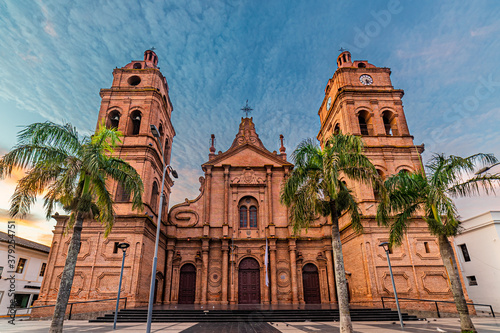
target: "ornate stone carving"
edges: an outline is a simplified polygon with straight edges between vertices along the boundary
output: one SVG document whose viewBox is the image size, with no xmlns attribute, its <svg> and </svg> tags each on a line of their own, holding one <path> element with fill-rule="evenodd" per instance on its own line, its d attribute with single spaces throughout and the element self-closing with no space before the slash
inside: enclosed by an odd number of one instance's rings
<svg viewBox="0 0 500 333">
<path fill-rule="evenodd" d="M 231 180 L 231 184 L 248 185 L 252 185 L 265 184 L 265 180 L 255 175 L 255 171 L 250 168 L 246 168 L 240 177 L 235 177 Z"/>
<path fill-rule="evenodd" d="M 174 217 L 174 218 L 176 222 L 171 221 L 171 225 L 172 223 L 178 227 L 193 227 L 197 225 L 199 221 L 199 215 L 196 211 L 189 209 L 185 209 L 187 210 L 179 210 L 175 212 Z"/>
<path fill-rule="evenodd" d="M 84 289 L 84 286 L 86 278 L 85 274 L 82 272 L 75 272 L 72 286 L 71 291 L 71 296 L 78 296 L 80 292 Z M 63 271 L 61 271 L 61 272 L 57 277 L 57 288 L 55 288 L 55 291 L 58 292 Z"/>
<path fill-rule="evenodd" d="M 255 126 L 253 122 L 253 118 L 242 118 L 242 120 L 239 127 L 239 131 L 235 138 L 231 147 L 232 148 L 248 143 L 256 146 L 260 148 L 264 148 L 264 146 L 259 138 L 258 134 L 256 133 Z"/>
<path fill-rule="evenodd" d="M 410 278 L 406 273 L 402 272 L 393 272 L 395 282 L 398 294 L 408 294 L 412 289 L 410 283 Z M 394 295 L 393 291 L 391 279 L 389 272 L 385 272 L 382 277 L 382 281 L 383 289 L 387 294 Z"/>
<path fill-rule="evenodd" d="M 446 273 L 442 271 L 427 271 L 422 274 L 422 283 L 423 287 L 429 294 L 434 295 L 441 295 L 448 294 L 450 291 Z"/>
<path fill-rule="evenodd" d="M 82 239 L 81 242 L 80 251 L 79 251 L 77 259 L 82 261 L 86 259 L 90 254 L 91 250 L 91 241 L 88 239 Z M 70 237 L 64 244 L 64 250 L 62 253 L 63 256 L 66 257 L 69 247 L 71 241 Z M 120 259 L 121 261 L 121 256 Z"/>
<path fill-rule="evenodd" d="M 97 277 L 96 286 L 96 291 L 100 294 L 117 294 L 117 288 L 119 280 L 120 273 L 118 272 L 103 272 Z M 121 291 L 124 292 L 125 288 L 124 280 L 122 283 Z"/>
<path fill-rule="evenodd" d="M 210 286 L 211 286 L 215 288 L 219 287 L 221 284 L 222 271 L 219 267 L 215 267 L 210 269 L 209 282 Z"/>
<path fill-rule="evenodd" d="M 279 269 L 277 273 L 277 283 L 279 287 L 284 288 L 288 287 L 290 284 L 290 274 L 288 269 Z"/>
</svg>

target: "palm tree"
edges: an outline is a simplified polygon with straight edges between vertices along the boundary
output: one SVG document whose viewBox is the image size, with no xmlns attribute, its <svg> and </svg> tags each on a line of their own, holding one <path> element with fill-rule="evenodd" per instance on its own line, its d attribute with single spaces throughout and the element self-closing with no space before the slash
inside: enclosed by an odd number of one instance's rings
<svg viewBox="0 0 500 333">
<path fill-rule="evenodd" d="M 426 167 L 429 171 L 427 175 L 421 170 L 411 173 L 402 172 L 392 176 L 385 181 L 386 194 L 386 200 L 382 200 L 377 209 L 377 220 L 382 224 L 390 226 L 390 244 L 400 245 L 404 235 L 410 224 L 415 221 L 415 217 L 423 212 L 430 232 L 437 237 L 441 256 L 449 277 L 452 292 L 460 318 L 462 332 L 476 332 L 470 317 L 459 276 L 454 254 L 449 238 L 455 236 L 459 232 L 460 222 L 456 207 L 451 198 L 476 195 L 483 190 L 487 193 L 494 192 L 494 187 L 500 178 L 500 174 L 492 175 L 472 174 L 478 163 L 487 166 L 497 161 L 493 155 L 480 153 L 464 158 L 457 156 L 446 156 L 442 154 L 434 154 Z"/>
<path fill-rule="evenodd" d="M 106 237 L 113 227 L 114 219 L 113 201 L 107 188 L 108 182 L 111 179 L 121 184 L 123 188 L 131 194 L 134 209 L 140 209 L 142 205 L 143 184 L 141 178 L 134 168 L 121 159 L 112 157 L 113 149 L 120 141 L 121 132 L 106 128 L 103 123 L 92 137 L 80 138 L 75 128 L 69 124 L 61 125 L 49 122 L 31 124 L 23 129 L 18 135 L 18 143 L 12 150 L 0 159 L 0 179 L 9 176 L 14 168 L 27 169 L 27 173 L 18 183 L 11 200 L 10 215 L 13 217 L 27 215 L 37 196 L 44 193 L 44 204 L 47 220 L 51 217 L 58 203 L 71 214 L 67 225 L 68 230 L 72 228 L 73 232 L 61 280 L 53 317 L 50 332 L 62 332 L 63 323 L 73 281 L 78 252 L 80 248 L 82 225 L 85 218 L 98 220 L 103 224 Z"/>
<path fill-rule="evenodd" d="M 330 216 L 332 224 L 332 242 L 334 257 L 334 267 L 339 307 L 341 332 L 353 332 L 349 310 L 348 294 L 339 229 L 339 217 L 346 213 L 350 216 L 351 224 L 355 231 L 362 232 L 360 210 L 351 190 L 343 180 L 344 178 L 354 181 L 374 184 L 381 187 L 377 172 L 374 166 L 363 153 L 363 146 L 361 138 L 351 135 L 344 135 L 340 133 L 329 138 L 322 150 L 312 138 L 302 141 L 293 153 L 292 158 L 295 165 L 292 172 L 283 185 L 281 193 L 281 202 L 285 205 L 290 207 L 290 218 L 295 234 L 302 228 L 307 228 L 317 215 Z"/>
</svg>

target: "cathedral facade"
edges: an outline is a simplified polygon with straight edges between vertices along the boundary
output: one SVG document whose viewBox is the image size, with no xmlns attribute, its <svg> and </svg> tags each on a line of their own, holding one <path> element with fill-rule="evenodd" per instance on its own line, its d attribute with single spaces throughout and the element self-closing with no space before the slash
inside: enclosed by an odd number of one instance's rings
<svg viewBox="0 0 500 333">
<path fill-rule="evenodd" d="M 259 138 L 253 118 L 243 117 L 229 150 L 216 154 L 213 135 L 207 161 L 201 166 L 200 191 L 198 197 L 173 206 L 162 218 L 155 301 L 161 304 L 336 304 L 336 297 L 331 238 L 331 222 L 326 218 L 318 218 L 309 229 L 293 235 L 287 208 L 280 203 L 280 187 L 294 166 L 288 161 L 282 137 L 278 152 L 266 149 Z M 110 184 L 115 196 L 116 223 L 108 238 L 104 238 L 102 229 L 98 223 L 86 220 L 82 234 L 82 242 L 70 301 L 93 300 L 116 297 L 122 253 L 115 248 L 120 241 L 132 244 L 126 255 L 122 296 L 127 297 L 128 307 L 145 306 L 148 301 L 161 182 L 162 152 L 170 163 L 170 149 L 175 132 L 170 119 L 173 108 L 169 98 L 167 82 L 157 67 L 157 55 L 148 49 L 142 61 L 134 61 L 122 68 L 114 69 L 112 88 L 101 90 L 102 101 L 98 119 L 126 134 L 117 154 L 135 167 L 142 177 L 145 188 L 145 212 L 132 211 L 129 196 L 114 184 Z M 389 69 L 377 67 L 365 61 L 352 61 L 350 52 L 342 52 L 337 60 L 338 68 L 325 87 L 325 97 L 318 113 L 321 123 L 318 139 L 322 145 L 329 136 L 340 131 L 362 136 L 367 154 L 383 178 L 398 172 L 414 171 L 421 168 L 420 154 L 424 147 L 414 145 L 405 118 L 402 102 L 403 91 L 392 87 Z M 352 187 L 360 204 L 364 228 L 363 234 L 355 234 L 346 215 L 341 217 L 341 235 L 350 301 L 352 305 L 380 306 L 382 296 L 394 296 L 385 252 L 378 244 L 388 240 L 388 230 L 375 223 L 377 195 L 370 186 L 352 183 Z M 440 256 L 436 238 L 428 233 L 425 222 L 417 218 L 400 247 L 392 249 L 391 259 L 399 297 L 425 299 L 452 300 L 447 275 Z M 37 305 L 53 304 L 57 294 L 70 236 L 63 233 L 67 220 L 67 216 L 56 216 L 57 221 L 46 275 Z M 149 129 L 150 123 L 158 127 L 163 141 L 163 153 Z M 173 182 L 167 174 L 164 194 L 167 203 Z M 107 307 L 104 303 L 95 303 L 91 309 Z"/>
</svg>

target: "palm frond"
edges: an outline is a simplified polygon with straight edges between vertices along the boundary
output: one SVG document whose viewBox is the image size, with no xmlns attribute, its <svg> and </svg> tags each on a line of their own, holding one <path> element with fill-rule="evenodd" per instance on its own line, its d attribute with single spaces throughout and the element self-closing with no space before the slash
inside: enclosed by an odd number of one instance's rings
<svg viewBox="0 0 500 333">
<path fill-rule="evenodd" d="M 482 190 L 487 194 L 495 194 L 495 186 L 498 186 L 500 183 L 500 174 L 482 174 L 474 176 L 474 177 L 454 185 L 447 189 L 447 192 L 453 197 L 464 197 L 469 196 L 480 195 Z"/>
</svg>

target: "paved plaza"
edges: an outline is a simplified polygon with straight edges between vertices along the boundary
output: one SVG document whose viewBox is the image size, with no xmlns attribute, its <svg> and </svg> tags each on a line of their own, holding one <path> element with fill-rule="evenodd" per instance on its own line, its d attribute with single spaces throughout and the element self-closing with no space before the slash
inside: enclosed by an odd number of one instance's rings
<svg viewBox="0 0 500 333">
<path fill-rule="evenodd" d="M 152 332 L 180 333 L 277 333 L 330 332 L 334 333 L 339 332 L 339 322 L 333 322 L 263 323 L 231 322 L 229 323 L 152 323 Z M 460 326 L 457 318 L 444 318 L 406 323 L 404 331 L 400 328 L 399 323 L 387 322 L 353 322 L 355 333 L 394 332 L 460 332 Z M 47 332 L 51 321 L 16 321 L 16 325 L 8 324 L 7 319 L 1 319 L 0 324 L 0 332 L 5 333 L 17 332 L 38 333 Z M 73 320 L 65 322 L 64 331 L 71 332 L 113 332 L 113 325 L 109 323 L 91 323 L 84 321 Z M 474 318 L 473 320 L 479 333 L 500 333 L 500 318 Z M 128 333 L 145 332 L 146 323 L 118 323 L 116 332 Z"/>
</svg>

